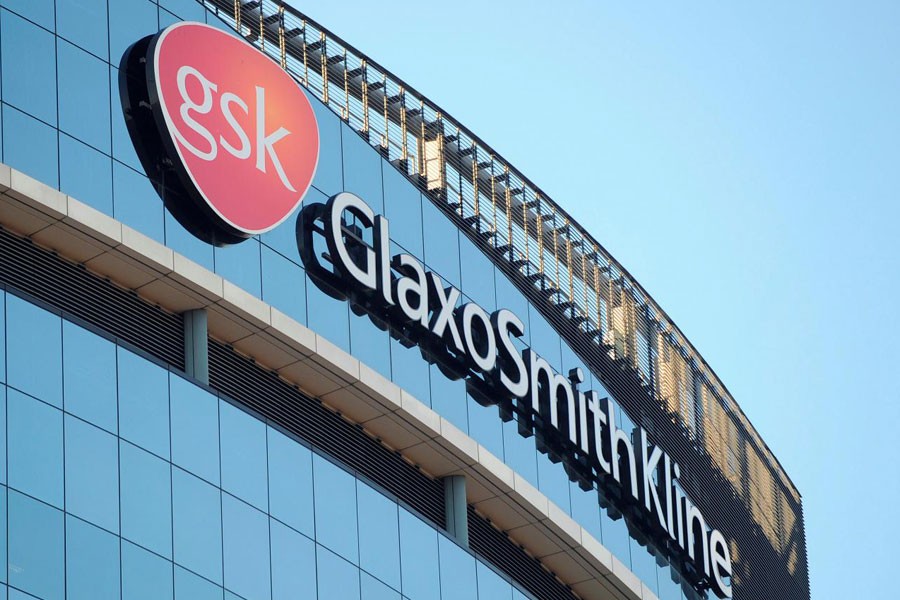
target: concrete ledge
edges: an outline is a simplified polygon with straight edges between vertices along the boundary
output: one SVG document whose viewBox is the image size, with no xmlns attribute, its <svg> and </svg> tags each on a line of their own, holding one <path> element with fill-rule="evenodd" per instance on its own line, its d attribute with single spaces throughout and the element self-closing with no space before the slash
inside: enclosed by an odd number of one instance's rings
<svg viewBox="0 0 900 600">
<path fill-rule="evenodd" d="M 471 482 L 467 500 L 476 510 L 505 532 L 583 598 L 602 600 L 657 600 L 640 580 L 582 527 L 515 471 L 425 404 L 331 342 L 233 284 L 135 230 L 66 195 L 0 163 L 0 225 L 59 253 L 63 258 L 78 263 L 172 312 L 208 307 L 210 336 L 229 344 L 340 413 L 433 477 L 464 473 Z"/>
</svg>

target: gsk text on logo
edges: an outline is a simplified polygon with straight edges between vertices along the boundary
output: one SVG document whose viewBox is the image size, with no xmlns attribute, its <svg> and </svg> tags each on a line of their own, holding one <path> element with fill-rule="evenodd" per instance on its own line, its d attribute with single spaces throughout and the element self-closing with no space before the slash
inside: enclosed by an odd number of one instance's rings
<svg viewBox="0 0 900 600">
<path fill-rule="evenodd" d="M 123 57 L 120 72 L 120 88 L 129 131 L 147 174 L 153 179 L 169 211 L 197 237 L 217 245 L 234 243 L 276 227 L 295 211 L 313 178 L 318 158 L 319 136 L 312 105 L 293 79 L 271 60 L 247 43 L 213 27 L 196 23 L 179 23 L 134 44 Z"/>
</svg>

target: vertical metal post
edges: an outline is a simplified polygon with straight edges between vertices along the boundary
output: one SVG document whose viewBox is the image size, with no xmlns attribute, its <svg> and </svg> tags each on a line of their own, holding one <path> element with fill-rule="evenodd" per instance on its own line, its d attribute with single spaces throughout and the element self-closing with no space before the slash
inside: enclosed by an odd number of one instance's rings
<svg viewBox="0 0 900 600">
<path fill-rule="evenodd" d="M 468 535 L 467 505 L 466 494 L 466 478 L 462 475 L 444 477 L 446 529 L 449 534 L 455 538 L 458 543 L 467 548 L 469 544 Z"/>
<path fill-rule="evenodd" d="M 185 370 L 186 374 L 205 384 L 209 384 L 208 322 L 208 317 L 206 309 L 196 309 L 183 312 L 185 352 Z"/>
</svg>

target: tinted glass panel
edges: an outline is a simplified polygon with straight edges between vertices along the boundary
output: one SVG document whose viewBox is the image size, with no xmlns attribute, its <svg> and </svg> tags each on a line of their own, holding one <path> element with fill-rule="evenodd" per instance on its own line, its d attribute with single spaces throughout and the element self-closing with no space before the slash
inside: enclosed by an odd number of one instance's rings
<svg viewBox="0 0 900 600">
<path fill-rule="evenodd" d="M 186 380 L 172 373 L 170 377 L 172 436 L 172 458 L 173 462 L 188 471 L 214 484 L 219 483 L 219 401 L 217 397 Z"/>
<path fill-rule="evenodd" d="M 172 563 L 158 556 L 128 542 L 123 540 L 121 547 L 122 555 L 122 600 L 171 600 L 173 596 L 173 580 Z"/>
<path fill-rule="evenodd" d="M 309 450 L 275 429 L 268 428 L 269 493 L 270 515 L 312 538 L 314 534 L 312 456 Z"/>
<path fill-rule="evenodd" d="M 67 321 L 63 321 L 64 379 L 64 402 L 66 411 L 113 433 L 117 430 L 116 348 L 113 343 Z"/>
<path fill-rule="evenodd" d="M 304 91 L 309 98 L 314 110 L 319 131 L 320 144 L 318 161 L 313 183 L 318 190 L 328 196 L 341 192 L 344 188 L 343 183 L 340 123 L 338 117 L 320 102 Z"/>
<path fill-rule="evenodd" d="M 79 201 L 87 204 L 109 216 L 113 215 L 112 186 L 112 161 L 110 157 L 64 134 L 60 134 L 60 157 L 59 162 L 61 190 Z"/>
<path fill-rule="evenodd" d="M 357 514 L 355 480 L 350 474 L 318 455 L 314 455 L 313 465 L 314 479 L 316 535 L 316 540 L 354 563 L 358 563 Z"/>
<path fill-rule="evenodd" d="M 162 201 L 147 177 L 115 161 L 113 168 L 113 185 L 114 215 L 116 219 L 161 243 L 164 243 L 164 210 Z"/>
<path fill-rule="evenodd" d="M 357 481 L 357 496 L 359 520 L 359 533 L 360 567 L 396 589 L 400 589 L 401 582 L 400 571 L 400 550 L 398 512 L 397 504 L 369 486 Z"/>
<path fill-rule="evenodd" d="M 56 6 L 58 34 L 63 37 L 103 59 L 108 59 L 107 0 L 57 0 Z"/>
<path fill-rule="evenodd" d="M 71 416 L 65 417 L 66 494 L 66 511 L 113 532 L 118 532 L 119 520 L 118 441 L 113 435 Z"/>
<path fill-rule="evenodd" d="M 110 97 L 108 68 L 107 63 L 60 39 L 58 43 L 59 114 L 60 129 L 106 153 L 110 153 Z"/>
<path fill-rule="evenodd" d="M 171 476 L 169 464 L 157 457 L 126 442 L 120 442 L 121 518 L 122 536 L 156 553 L 166 557 L 172 557 L 172 517 Z"/>
<path fill-rule="evenodd" d="M 15 296 L 7 295 L 7 381 L 9 385 L 61 408 L 62 406 L 62 374 L 61 321 L 59 317 Z"/>
<path fill-rule="evenodd" d="M 272 594 L 273 600 L 292 600 L 316 597 L 316 556 L 315 543 L 277 521 L 271 520 Z"/>
<path fill-rule="evenodd" d="M 391 240 L 403 247 L 407 253 L 422 259 L 424 250 L 423 239 L 422 210 L 422 198 L 420 192 L 396 169 L 382 160 L 385 214 L 389 221 Z"/>
<path fill-rule="evenodd" d="M 492 569 L 479 561 L 477 564 L 477 579 L 478 595 L 479 599 L 500 600 L 511 600 L 512 596 L 512 586 Z"/>
<path fill-rule="evenodd" d="M 119 428 L 122 437 L 151 452 L 165 458 L 169 458 L 169 412 L 168 373 L 162 368 L 120 347 L 118 353 Z"/>
<path fill-rule="evenodd" d="M 222 588 L 176 565 L 175 570 L 175 600 L 223 600 L 223 592 Z"/>
<path fill-rule="evenodd" d="M 64 593 L 64 528 L 62 512 L 31 498 L 10 490 L 8 497 L 8 536 L 9 584 L 40 598 L 62 598 Z"/>
<path fill-rule="evenodd" d="M 268 510 L 267 486 L 266 429 L 262 422 L 227 402 L 220 401 L 220 410 L 222 479 L 222 488 L 262 510 Z"/>
<path fill-rule="evenodd" d="M 439 541 L 441 583 L 441 600 L 466 600 L 477 597 L 477 588 L 475 562 L 474 557 L 448 538 L 440 534 Z"/>
<path fill-rule="evenodd" d="M 66 600 L 95 600 L 100 598 L 112 600 L 120 598 L 120 583 L 119 538 L 112 534 L 68 515 L 66 521 Z"/>
<path fill-rule="evenodd" d="M 248 600 L 262 600 L 270 598 L 269 521 L 266 515 L 243 502 L 225 494 L 222 499 L 224 554 L 224 586 Z"/>
<path fill-rule="evenodd" d="M 417 517 L 402 508 L 400 514 L 400 534 L 403 595 L 413 600 L 436 600 L 440 598 L 440 577 L 438 555 L 438 535 L 436 531 Z"/>
<path fill-rule="evenodd" d="M 249 293 L 257 297 L 261 297 L 261 281 L 260 244 L 257 238 L 252 238 L 241 243 L 223 248 L 218 247 L 214 249 L 215 261 L 215 272 Z"/>
<path fill-rule="evenodd" d="M 306 298 L 304 270 L 298 265 L 276 252 L 263 245 L 262 250 L 262 275 L 264 279 L 262 285 L 262 299 L 293 319 L 301 323 L 306 323 Z"/>
<path fill-rule="evenodd" d="M 378 214 L 383 214 L 382 183 L 381 179 L 382 165 L 382 159 L 360 135 L 342 123 L 341 129 L 344 175 L 344 190 L 354 193 L 364 200 Z"/>
<path fill-rule="evenodd" d="M 352 564 L 321 546 L 317 546 L 317 577 L 319 598 L 325 599 L 356 600 L 360 599 L 359 576 L 359 570 Z"/>
<path fill-rule="evenodd" d="M 63 426 L 62 412 L 44 403 L 10 389 L 7 396 L 8 452 L 8 478 L 10 486 L 50 504 L 63 508 Z"/>
<path fill-rule="evenodd" d="M 175 467 L 173 471 L 172 486 L 172 499 L 174 522 L 174 556 L 176 562 L 217 583 L 222 582 L 222 540 L 220 491 L 209 484 Z M 178 597 L 176 584 L 176 598 Z"/>
<path fill-rule="evenodd" d="M 54 0 L 4 0 L 3 5 L 19 14 L 49 30 L 53 30 L 55 26 L 54 9 Z"/>
<path fill-rule="evenodd" d="M 56 57 L 55 40 L 51 33 L 26 20 L 4 10 L 0 27 L 0 51 L 4 60 L 2 76 L 3 100 L 30 115 L 52 125 L 56 124 L 57 109 L 56 102 Z M 4 126 L 8 127 L 7 119 L 4 117 Z M 25 47 L 28 51 L 22 52 Z"/>
</svg>

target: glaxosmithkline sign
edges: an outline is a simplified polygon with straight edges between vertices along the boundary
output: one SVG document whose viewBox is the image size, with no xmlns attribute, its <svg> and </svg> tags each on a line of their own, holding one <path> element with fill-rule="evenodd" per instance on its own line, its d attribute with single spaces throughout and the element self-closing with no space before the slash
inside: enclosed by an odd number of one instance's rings
<svg viewBox="0 0 900 600">
<path fill-rule="evenodd" d="M 731 598 L 732 561 L 724 534 L 711 527 L 680 485 L 681 469 L 640 427 L 629 433 L 618 426 L 613 402 L 594 391 L 579 390 L 585 375 L 578 367 L 562 375 L 530 348 L 518 349 L 526 327 L 518 316 L 505 308 L 489 313 L 475 302 L 463 303 L 460 290 L 448 285 L 410 254 L 390 255 L 389 222 L 356 196 L 347 192 L 302 208 L 296 229 L 300 256 L 313 282 L 333 297 L 347 301 L 406 345 L 419 345 L 425 358 L 436 363 L 449 378 L 465 379 L 472 396 L 485 405 L 497 405 L 506 421 L 517 415 L 521 435 L 536 437 L 537 447 L 555 462 L 562 462 L 569 477 L 587 490 L 599 488 L 601 505 L 626 515 L 635 535 L 648 538 L 699 589 L 710 588 L 721 598 Z M 312 180 L 317 162 L 319 138 L 312 106 L 292 78 L 250 44 L 204 24 L 180 23 L 135 43 L 121 59 L 120 88 L 129 131 L 146 170 L 156 182 L 168 210 L 192 233 L 212 244 L 235 243 L 278 226 L 296 209 Z"/>
<path fill-rule="evenodd" d="M 500 309 L 489 313 L 475 302 L 462 303 L 461 291 L 443 281 L 413 256 L 403 253 L 390 256 L 389 220 L 373 211 L 360 197 L 344 192 L 323 203 L 305 205 L 298 220 L 297 233 L 301 257 L 313 282 L 333 297 L 347 300 L 371 315 L 374 322 L 408 345 L 414 344 L 451 379 L 465 378 L 470 393 L 483 405 L 498 405 L 502 416 L 509 421 L 516 412 L 521 435 L 536 437 L 538 448 L 556 462 L 562 461 L 570 478 L 586 489 L 598 487 L 613 499 L 614 509 L 628 513 L 630 521 L 652 536 L 654 545 L 690 567 L 685 569 L 695 585 L 710 586 L 720 598 L 731 598 L 731 553 L 722 532 L 708 527 L 706 519 L 679 485 L 680 468 L 665 451 L 652 444 L 642 426 L 629 433 L 618 427 L 613 402 L 594 391 L 579 390 L 586 377 L 579 367 L 562 375 L 530 348 L 519 351 L 517 341 L 526 334 L 523 321 L 510 310 Z"/>
<path fill-rule="evenodd" d="M 205 241 L 219 245 L 233 243 L 275 228 L 295 211 L 312 180 L 317 165 L 319 138 L 313 108 L 295 81 L 275 63 L 246 42 L 211 26 L 197 23 L 178 23 L 131 46 L 121 61 L 120 86 L 129 132 L 146 170 L 160 185 L 160 192 L 169 211 L 188 229 Z"/>
</svg>

